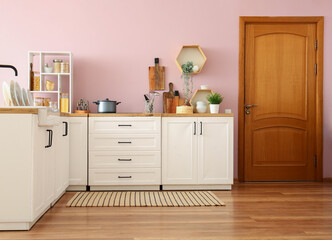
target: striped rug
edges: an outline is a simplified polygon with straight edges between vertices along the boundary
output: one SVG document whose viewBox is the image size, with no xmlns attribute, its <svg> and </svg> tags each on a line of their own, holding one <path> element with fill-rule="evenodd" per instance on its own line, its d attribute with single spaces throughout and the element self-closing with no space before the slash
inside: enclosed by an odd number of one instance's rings
<svg viewBox="0 0 332 240">
<path fill-rule="evenodd" d="M 123 192 L 77 192 L 66 205 L 68 207 L 181 207 L 204 206 L 223 206 L 226 205 L 217 198 L 212 192 L 208 191 L 149 191 L 145 192 L 141 191 L 133 192 Z"/>
</svg>

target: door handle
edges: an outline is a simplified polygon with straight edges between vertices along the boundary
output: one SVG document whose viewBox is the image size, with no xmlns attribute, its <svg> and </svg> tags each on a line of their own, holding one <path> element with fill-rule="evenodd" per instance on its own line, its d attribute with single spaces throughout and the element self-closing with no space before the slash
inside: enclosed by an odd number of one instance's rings
<svg viewBox="0 0 332 240">
<path fill-rule="evenodd" d="M 48 145 L 45 146 L 45 148 L 50 148 L 52 145 L 53 135 L 53 131 L 48 129 L 46 130 L 49 134 L 49 141 Z"/>
<path fill-rule="evenodd" d="M 123 179 L 128 178 L 126 179 L 131 178 L 133 177 L 131 176 L 118 176 L 119 179 Z"/>
<path fill-rule="evenodd" d="M 133 142 L 129 141 L 125 142 L 123 141 L 118 141 L 118 144 L 131 144 Z"/>
<path fill-rule="evenodd" d="M 251 104 L 247 105 L 245 105 L 245 107 L 247 110 L 251 108 L 252 107 L 257 107 L 260 105 L 256 104 L 249 105 Z"/>
<path fill-rule="evenodd" d="M 194 122 L 194 135 L 196 135 L 196 122 Z"/>
<path fill-rule="evenodd" d="M 63 121 L 63 122 L 65 125 L 65 134 L 61 135 L 63 136 L 67 136 L 68 134 L 68 122 Z"/>
<path fill-rule="evenodd" d="M 120 159 L 119 157 L 118 161 L 132 161 L 132 159 Z"/>
<path fill-rule="evenodd" d="M 203 135 L 203 126 L 201 121 L 200 124 L 200 135 Z"/>
</svg>

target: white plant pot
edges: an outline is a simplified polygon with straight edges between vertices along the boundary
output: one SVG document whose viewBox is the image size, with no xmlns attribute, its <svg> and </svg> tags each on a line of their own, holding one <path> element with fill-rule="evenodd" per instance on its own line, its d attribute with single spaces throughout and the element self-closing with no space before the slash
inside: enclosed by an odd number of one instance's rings
<svg viewBox="0 0 332 240">
<path fill-rule="evenodd" d="M 219 105 L 221 104 L 210 104 L 210 113 L 216 113 L 214 114 L 219 113 Z"/>
</svg>

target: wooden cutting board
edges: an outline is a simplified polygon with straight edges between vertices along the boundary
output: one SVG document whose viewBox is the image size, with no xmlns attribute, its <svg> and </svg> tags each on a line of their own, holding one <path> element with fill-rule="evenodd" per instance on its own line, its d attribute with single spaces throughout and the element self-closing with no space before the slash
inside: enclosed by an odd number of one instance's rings
<svg viewBox="0 0 332 240">
<path fill-rule="evenodd" d="M 164 66 L 160 66 L 154 67 L 156 66 L 150 66 L 149 69 L 149 90 L 165 90 L 165 68 Z"/>
</svg>

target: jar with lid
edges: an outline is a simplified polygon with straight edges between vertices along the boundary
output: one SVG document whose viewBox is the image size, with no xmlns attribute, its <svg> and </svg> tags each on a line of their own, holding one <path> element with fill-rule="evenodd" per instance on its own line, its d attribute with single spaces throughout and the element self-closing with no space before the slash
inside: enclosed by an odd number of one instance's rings
<svg viewBox="0 0 332 240">
<path fill-rule="evenodd" d="M 60 73 L 61 71 L 61 66 L 62 60 L 60 59 L 54 59 L 53 61 L 54 69 L 54 73 Z"/>
<path fill-rule="evenodd" d="M 58 112 L 58 106 L 56 101 L 50 101 L 49 104 L 49 106 L 52 112 Z"/>
<path fill-rule="evenodd" d="M 34 97 L 33 101 L 34 99 L 34 106 L 43 106 L 43 100 L 45 100 L 41 97 Z"/>
<path fill-rule="evenodd" d="M 60 111 L 63 112 L 69 112 L 69 94 L 67 93 L 61 93 L 60 96 L 61 100 L 60 98 Z"/>
<path fill-rule="evenodd" d="M 46 97 L 44 98 L 43 99 L 43 106 L 49 106 L 49 103 L 51 99 L 52 98 Z"/>
</svg>

